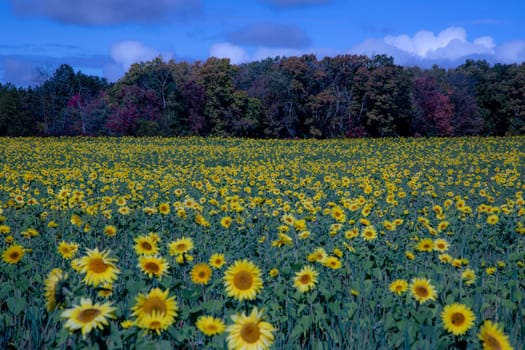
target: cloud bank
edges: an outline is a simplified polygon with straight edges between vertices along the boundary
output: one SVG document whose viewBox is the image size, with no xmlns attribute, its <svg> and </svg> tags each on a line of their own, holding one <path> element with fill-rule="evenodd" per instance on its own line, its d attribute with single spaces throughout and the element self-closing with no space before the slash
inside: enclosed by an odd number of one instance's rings
<svg viewBox="0 0 525 350">
<path fill-rule="evenodd" d="M 466 30 L 461 27 L 450 27 L 443 30 L 436 35 L 432 32 L 424 30 L 419 31 L 412 36 L 405 34 L 396 36 L 388 35 L 381 40 L 375 39 L 366 40 L 350 49 L 350 53 L 372 56 L 378 54 L 385 54 L 394 57 L 396 63 L 404 65 L 414 65 L 429 66 L 437 64 L 447 67 L 454 66 L 462 63 L 467 59 L 485 59 L 492 63 L 500 62 L 509 63 L 525 61 L 525 41 L 519 41 L 504 43 L 498 46 L 490 36 L 479 37 L 468 41 Z"/>
<path fill-rule="evenodd" d="M 182 18 L 193 16 L 199 13 L 202 9 L 202 0 L 156 0 L 152 1 L 148 0 L 10 0 L 15 14 L 22 17 L 35 16 L 41 16 L 48 17 L 60 22 L 83 25 L 105 25 L 136 22 L 141 23 L 156 22 L 160 19 L 165 19 L 171 16 Z"/>
</svg>

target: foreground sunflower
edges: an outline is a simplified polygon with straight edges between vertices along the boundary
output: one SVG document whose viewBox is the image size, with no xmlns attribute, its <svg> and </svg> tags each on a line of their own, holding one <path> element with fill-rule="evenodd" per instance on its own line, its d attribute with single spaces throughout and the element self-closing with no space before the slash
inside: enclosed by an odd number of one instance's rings
<svg viewBox="0 0 525 350">
<path fill-rule="evenodd" d="M 197 264 L 192 268 L 191 273 L 191 279 L 193 283 L 198 284 L 208 284 L 209 281 L 212 275 L 212 271 L 210 267 L 206 264 L 204 263 L 200 263 L 202 264 Z"/>
<path fill-rule="evenodd" d="M 228 326 L 226 330 L 229 334 L 227 338 L 228 349 L 233 350 L 243 349 L 244 350 L 260 350 L 269 349 L 274 341 L 274 337 L 273 333 L 275 329 L 269 322 L 262 321 L 263 313 L 256 308 L 254 308 L 249 316 L 242 314 L 231 315 L 234 324 Z"/>
<path fill-rule="evenodd" d="M 310 266 L 305 266 L 298 272 L 296 272 L 296 276 L 294 278 L 294 285 L 300 293 L 304 293 L 314 289 L 318 281 L 317 278 L 319 273 Z"/>
<path fill-rule="evenodd" d="M 160 288 L 154 288 L 146 295 L 140 293 L 136 298 L 136 303 L 132 310 L 133 316 L 137 318 L 136 325 L 142 328 L 155 330 L 159 329 L 159 332 L 168 328 L 174 321 L 178 311 L 178 307 L 174 297 L 169 297 L 169 290 L 162 291 Z M 161 328 L 155 328 L 156 322 L 159 322 Z M 149 319 L 145 317 L 149 315 Z"/>
<path fill-rule="evenodd" d="M 93 304 L 91 299 L 81 298 L 80 305 L 74 305 L 73 307 L 62 312 L 61 317 L 62 318 L 67 320 L 63 327 L 72 332 L 80 330 L 84 339 L 94 328 L 102 329 L 109 324 L 107 318 L 115 318 L 114 312 L 117 308 L 111 307 L 111 303 L 99 304 Z"/>
<path fill-rule="evenodd" d="M 167 273 L 169 266 L 168 262 L 164 258 L 155 256 L 139 256 L 139 264 L 137 265 L 150 279 L 154 276 L 160 279 Z"/>
<path fill-rule="evenodd" d="M 204 335 L 211 336 L 222 333 L 224 332 L 226 327 L 224 323 L 221 319 L 215 318 L 211 316 L 200 316 L 196 322 L 196 326 Z"/>
<path fill-rule="evenodd" d="M 437 295 L 435 289 L 430 282 L 430 280 L 425 278 L 413 278 L 410 287 L 411 293 L 414 298 L 421 303 L 424 303 L 429 300 L 435 300 Z"/>
<path fill-rule="evenodd" d="M 249 260 L 244 259 L 235 261 L 234 264 L 229 267 L 225 273 L 224 278 L 224 283 L 228 296 L 233 297 L 241 301 L 246 299 L 251 300 L 255 299 L 256 295 L 263 286 L 263 282 L 261 278 L 261 272 L 259 268 Z"/>
<path fill-rule="evenodd" d="M 502 328 L 497 324 L 487 320 L 481 327 L 478 337 L 483 344 L 483 350 L 514 350 L 510 343 L 507 336 L 503 333 Z"/>
<path fill-rule="evenodd" d="M 87 255 L 79 259 L 77 265 L 81 273 L 86 274 L 83 280 L 87 285 L 97 286 L 104 283 L 111 283 L 117 279 L 117 274 L 121 273 L 114 263 L 117 259 L 108 257 L 110 250 L 100 252 L 97 247 L 93 250 L 87 249 Z"/>
<path fill-rule="evenodd" d="M 12 264 L 17 264 L 23 257 L 25 253 L 24 249 L 21 245 L 17 245 L 15 244 L 6 249 L 2 254 L 2 258 L 5 263 Z"/>
<path fill-rule="evenodd" d="M 441 317 L 445 330 L 455 335 L 462 335 L 466 333 L 469 329 L 473 327 L 476 318 L 474 314 L 470 308 L 462 304 L 456 303 L 450 305 L 446 305 L 441 313 Z"/>
<path fill-rule="evenodd" d="M 46 300 L 47 311 L 50 312 L 54 310 L 61 305 L 62 301 L 60 296 L 57 296 L 57 292 L 61 292 L 59 286 L 61 282 L 67 279 L 68 276 L 69 275 L 59 268 L 55 268 L 49 272 L 44 282 L 45 286 L 44 288 Z"/>
</svg>

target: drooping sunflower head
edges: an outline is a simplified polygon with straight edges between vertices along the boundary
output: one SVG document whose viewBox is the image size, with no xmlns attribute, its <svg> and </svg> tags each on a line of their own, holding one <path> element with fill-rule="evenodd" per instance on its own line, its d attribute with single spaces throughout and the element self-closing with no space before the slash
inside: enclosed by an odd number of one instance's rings
<svg viewBox="0 0 525 350">
<path fill-rule="evenodd" d="M 224 276 L 224 283 L 228 296 L 234 297 L 240 301 L 247 299 L 252 301 L 263 286 L 263 282 L 261 278 L 261 271 L 255 264 L 245 259 L 235 261 L 234 264 L 229 267 Z"/>
<path fill-rule="evenodd" d="M 83 280 L 87 285 L 97 286 L 103 283 L 111 283 L 117 279 L 117 274 L 121 273 L 114 263 L 117 259 L 108 257 L 110 250 L 100 252 L 97 247 L 93 250 L 87 249 L 87 254 L 78 261 L 77 265 L 81 273 L 86 274 Z"/>
<path fill-rule="evenodd" d="M 483 350 L 514 350 L 510 343 L 508 337 L 503 333 L 503 329 L 497 324 L 487 320 L 481 327 L 478 336 L 483 345 Z"/>
<path fill-rule="evenodd" d="M 135 244 L 134 248 L 137 255 L 154 255 L 158 253 L 159 249 L 157 243 L 149 236 L 139 236 L 139 237 L 134 238 Z"/>
<path fill-rule="evenodd" d="M 137 318 L 137 324 L 147 315 L 151 316 L 155 313 L 159 316 L 165 317 L 165 324 L 171 325 L 174 321 L 178 311 L 178 306 L 175 297 L 169 297 L 169 290 L 162 291 L 160 288 L 154 288 L 146 295 L 140 293 L 136 298 L 136 302 L 132 310 L 133 316 Z"/>
<path fill-rule="evenodd" d="M 25 254 L 25 249 L 20 245 L 15 244 L 11 246 L 4 250 L 2 254 L 2 258 L 5 263 L 12 264 L 16 264 L 22 259 Z"/>
<path fill-rule="evenodd" d="M 197 264 L 192 268 L 191 273 L 191 279 L 193 283 L 198 284 L 208 284 L 209 280 L 210 280 L 212 275 L 212 271 L 208 264 L 202 263 L 200 263 L 202 264 Z"/>
<path fill-rule="evenodd" d="M 74 331 L 80 330 L 84 339 L 94 328 L 101 329 L 109 324 L 107 318 L 115 318 L 114 311 L 115 313 L 116 308 L 112 307 L 110 303 L 101 304 L 95 303 L 94 305 L 90 299 L 81 298 L 80 305 L 76 305 L 62 312 L 61 317 L 62 318 L 67 320 L 63 327 L 73 332 Z"/>
<path fill-rule="evenodd" d="M 60 268 L 55 268 L 49 272 L 44 282 L 44 288 L 46 300 L 47 311 L 50 312 L 61 306 L 65 299 L 65 297 L 62 293 L 63 284 L 69 275 Z"/>
<path fill-rule="evenodd" d="M 222 333 L 225 331 L 226 326 L 222 320 L 211 316 L 200 316 L 196 323 L 196 327 L 203 333 L 208 336 L 211 336 Z"/>
<path fill-rule="evenodd" d="M 260 350 L 269 349 L 274 341 L 274 337 L 273 333 L 275 329 L 271 324 L 262 320 L 264 314 L 256 308 L 254 308 L 249 316 L 242 314 L 233 315 L 231 318 L 235 324 L 228 326 L 226 330 L 229 334 L 227 338 L 228 347 L 231 349 L 256 349 Z"/>
<path fill-rule="evenodd" d="M 474 314 L 471 309 L 464 305 L 459 303 L 455 303 L 450 305 L 446 305 L 441 313 L 441 317 L 445 330 L 455 335 L 462 335 L 466 333 L 474 324 L 476 318 Z"/>
<path fill-rule="evenodd" d="M 294 278 L 294 285 L 300 293 L 304 293 L 309 291 L 315 288 L 315 287 L 318 282 L 317 278 L 319 273 L 314 269 L 310 266 L 304 266 L 300 271 L 296 272 L 296 276 Z"/>
<path fill-rule="evenodd" d="M 414 298 L 421 303 L 425 303 L 427 301 L 436 299 L 437 294 L 429 279 L 423 278 L 414 278 L 411 283 L 410 287 L 411 293 Z"/>
<path fill-rule="evenodd" d="M 139 257 L 139 263 L 137 266 L 150 278 L 156 277 L 160 279 L 167 273 L 169 266 L 168 262 L 164 258 L 156 256 L 148 256 L 144 255 Z"/>
<path fill-rule="evenodd" d="M 194 248 L 193 240 L 190 238 L 183 237 L 179 239 L 169 243 L 168 247 L 169 249 L 169 253 L 171 256 L 180 255 L 189 251 Z"/>
</svg>

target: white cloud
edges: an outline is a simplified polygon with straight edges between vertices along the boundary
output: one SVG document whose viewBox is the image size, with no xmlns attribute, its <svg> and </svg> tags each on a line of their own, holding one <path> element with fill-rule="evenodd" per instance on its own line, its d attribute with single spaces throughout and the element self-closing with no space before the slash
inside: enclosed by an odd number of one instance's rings
<svg viewBox="0 0 525 350">
<path fill-rule="evenodd" d="M 247 52 L 242 48 L 238 46 L 227 43 L 216 43 L 211 46 L 209 52 L 211 56 L 219 58 L 229 58 L 232 64 L 237 64 L 249 61 L 249 56 Z"/>
<path fill-rule="evenodd" d="M 113 45 L 110 50 L 110 54 L 114 61 L 119 64 L 123 66 L 123 68 L 127 70 L 134 63 L 142 61 L 147 61 L 152 59 L 160 55 L 160 52 L 152 48 L 145 46 L 139 42 L 135 41 L 123 41 Z"/>
<path fill-rule="evenodd" d="M 496 48 L 496 55 L 503 63 L 523 62 L 525 61 L 525 41 L 513 41 L 511 42 L 504 43 Z"/>
<path fill-rule="evenodd" d="M 468 39 L 466 30 L 461 27 L 449 27 L 436 34 L 430 31 L 422 30 L 411 36 L 404 34 L 397 36 L 386 36 L 382 40 L 372 39 L 367 40 L 353 47 L 349 52 L 368 55 L 385 54 L 392 56 L 398 64 L 417 64 L 430 65 L 434 63 L 448 65 L 461 64 L 466 58 L 483 58 L 493 62 L 516 62 L 525 58 L 525 42 L 517 42 L 504 44 L 497 46 L 492 37 L 488 36 L 479 37 L 472 40 Z"/>
</svg>

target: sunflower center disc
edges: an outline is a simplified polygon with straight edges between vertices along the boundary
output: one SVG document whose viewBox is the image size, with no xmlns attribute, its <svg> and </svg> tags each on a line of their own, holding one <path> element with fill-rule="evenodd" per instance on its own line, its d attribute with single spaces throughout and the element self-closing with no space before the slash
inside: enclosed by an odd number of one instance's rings
<svg viewBox="0 0 525 350">
<path fill-rule="evenodd" d="M 498 340 L 495 338 L 489 335 L 488 335 L 485 341 L 485 344 L 488 344 L 490 349 L 499 350 L 503 349 L 502 348 Z"/>
<path fill-rule="evenodd" d="M 102 312 L 98 309 L 94 308 L 90 308 L 83 310 L 78 314 L 77 319 L 83 323 L 87 323 L 92 321 Z"/>
<path fill-rule="evenodd" d="M 452 325 L 453 324 L 459 326 L 463 324 L 465 321 L 465 316 L 461 313 L 454 313 L 451 318 Z"/>
<path fill-rule="evenodd" d="M 421 287 L 417 287 L 416 292 L 417 295 L 421 297 L 427 297 L 429 294 L 429 290 L 428 292 L 427 288 Z"/>
<path fill-rule="evenodd" d="M 260 337 L 260 332 L 259 328 L 256 323 L 251 322 L 246 324 L 242 327 L 242 328 L 240 332 L 243 339 L 244 340 L 248 343 L 254 343 L 258 341 Z"/>
<path fill-rule="evenodd" d="M 148 298 L 144 303 L 143 309 L 146 314 L 151 314 L 155 311 L 159 312 L 161 314 L 166 314 L 167 308 L 165 302 L 159 298 L 155 296 Z"/>
<path fill-rule="evenodd" d="M 148 271 L 155 273 L 158 273 L 160 271 L 160 267 L 156 263 L 152 262 L 149 262 L 145 264 L 145 270 Z"/>
<path fill-rule="evenodd" d="M 309 284 L 311 281 L 310 275 L 306 274 L 305 274 L 300 277 L 300 282 L 303 284 Z"/>
<path fill-rule="evenodd" d="M 246 290 L 251 288 L 253 283 L 253 278 L 249 272 L 245 271 L 240 271 L 235 275 L 234 280 L 234 284 L 238 289 L 242 290 Z"/>
<path fill-rule="evenodd" d="M 90 270 L 96 273 L 101 273 L 105 272 L 108 268 L 108 265 L 100 258 L 94 258 L 89 260 L 89 270 Z"/>
</svg>

